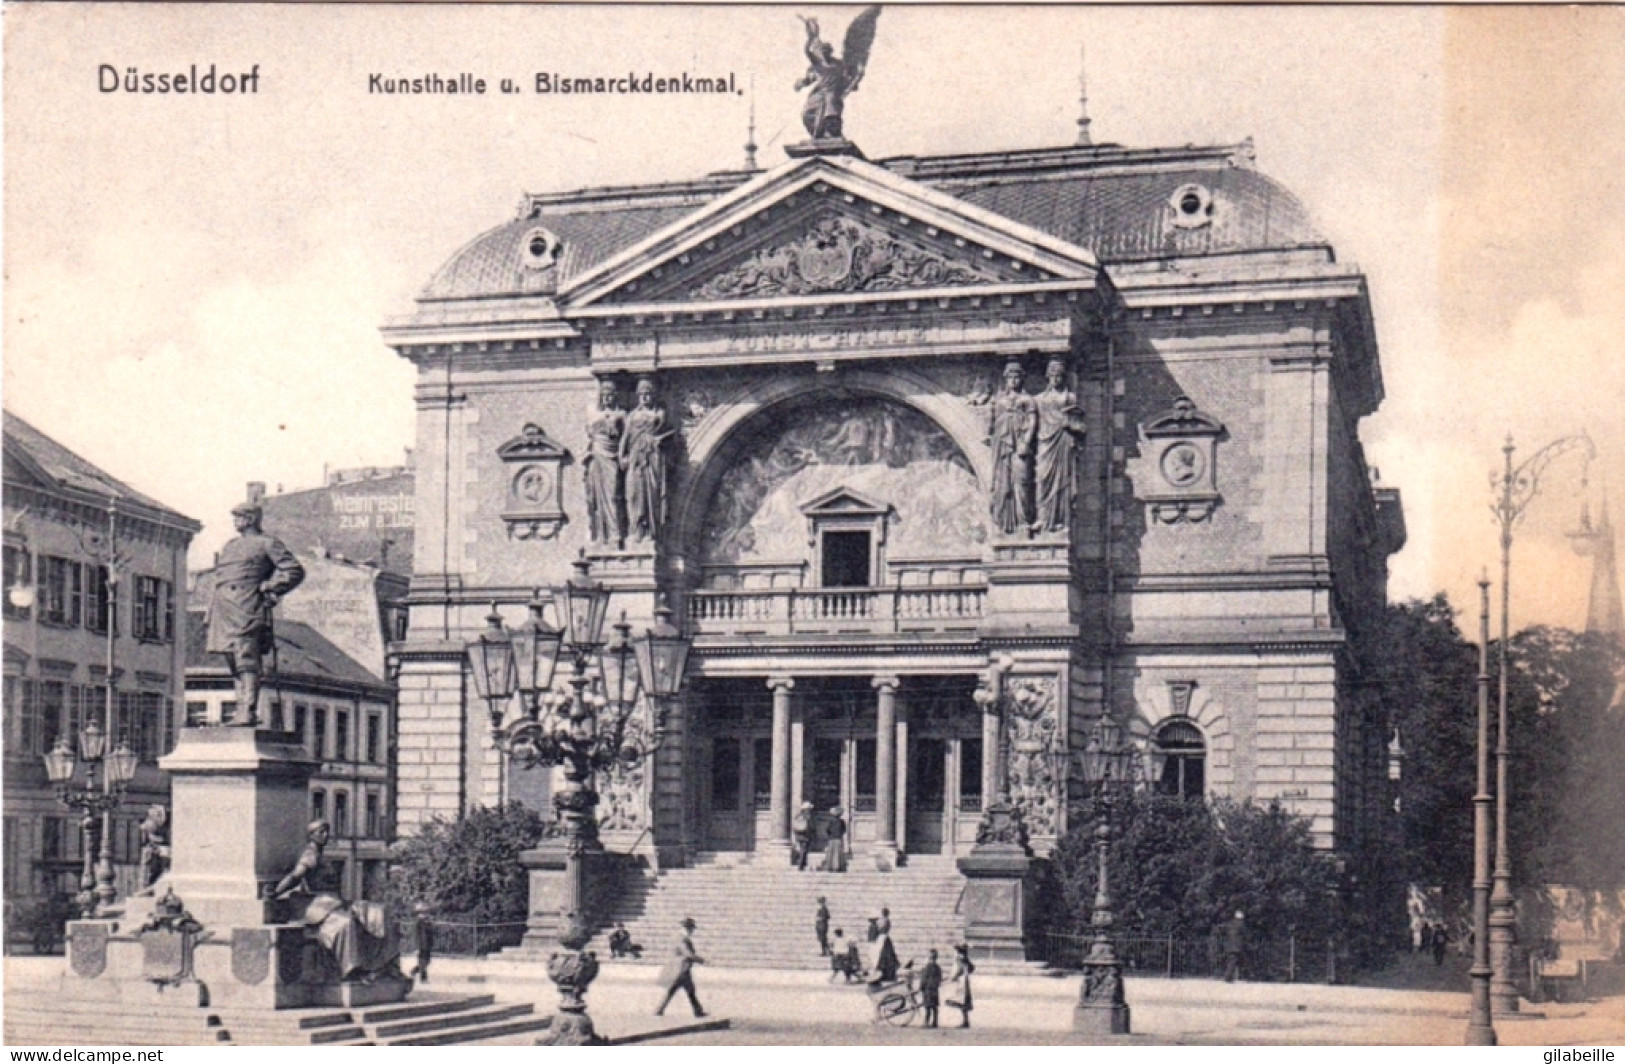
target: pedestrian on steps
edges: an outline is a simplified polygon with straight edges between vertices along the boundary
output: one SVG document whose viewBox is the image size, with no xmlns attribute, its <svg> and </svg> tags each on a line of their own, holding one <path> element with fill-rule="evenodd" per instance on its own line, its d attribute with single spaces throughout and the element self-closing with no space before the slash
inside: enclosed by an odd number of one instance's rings
<svg viewBox="0 0 1625 1064">
<path fill-rule="evenodd" d="M 825 897 L 821 896 L 817 900 L 817 908 L 815 916 L 814 929 L 822 957 L 827 957 L 833 955 L 828 936 L 830 926 L 831 916 Z"/>
<path fill-rule="evenodd" d="M 695 950 L 691 937 L 698 924 L 692 918 L 686 917 L 681 922 L 681 933 L 672 955 L 661 970 L 660 981 L 665 990 L 665 996 L 653 1015 L 660 1016 L 680 988 L 686 993 L 695 1018 L 707 1016 L 698 999 L 692 975 L 693 966 L 704 963 Z"/>
</svg>

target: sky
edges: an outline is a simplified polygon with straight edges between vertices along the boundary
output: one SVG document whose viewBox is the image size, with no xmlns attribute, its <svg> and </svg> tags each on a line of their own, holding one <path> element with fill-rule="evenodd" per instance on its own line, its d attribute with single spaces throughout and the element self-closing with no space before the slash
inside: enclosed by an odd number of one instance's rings
<svg viewBox="0 0 1625 1064">
<path fill-rule="evenodd" d="M 324 468 L 397 464 L 414 437 L 413 374 L 377 332 L 467 240 L 510 217 L 523 193 L 689 177 L 741 165 L 752 99 L 762 164 L 775 166 L 799 131 L 800 13 L 817 16 L 834 39 L 857 9 L 814 5 L 761 7 L 62 5 L 4 8 L 4 400 L 7 408 L 141 490 L 206 523 L 192 554 L 200 565 L 231 535 L 227 513 L 253 479 L 292 490 L 321 484 Z M 1510 431 L 1520 462 L 1550 441 L 1586 430 L 1599 451 L 1585 484 L 1577 452 L 1552 462 L 1515 538 L 1513 623 L 1582 624 L 1590 571 L 1563 535 L 1610 482 L 1625 521 L 1625 435 L 1620 429 L 1625 382 L 1625 9 L 1370 7 L 920 7 L 886 7 L 863 86 L 848 102 L 847 130 L 870 157 L 1070 144 L 1084 68 L 1094 140 L 1143 147 L 1255 140 L 1259 168 L 1295 191 L 1344 260 L 1368 276 L 1388 398 L 1361 428 L 1370 463 L 1403 494 L 1410 542 L 1391 562 L 1392 598 L 1448 593 L 1457 607 L 1474 606 L 1478 571 L 1499 564 L 1489 482 Z M 542 70 L 577 76 L 630 72 L 733 74 L 744 92 L 730 97 L 558 97 L 528 91 Z M 98 67 L 159 73 L 198 66 L 261 74 L 255 95 L 180 96 L 100 92 Z M 368 93 L 369 78 L 464 73 L 492 83 L 484 97 L 394 96 Z M 513 77 L 526 91 L 497 93 L 500 77 Z"/>
</svg>

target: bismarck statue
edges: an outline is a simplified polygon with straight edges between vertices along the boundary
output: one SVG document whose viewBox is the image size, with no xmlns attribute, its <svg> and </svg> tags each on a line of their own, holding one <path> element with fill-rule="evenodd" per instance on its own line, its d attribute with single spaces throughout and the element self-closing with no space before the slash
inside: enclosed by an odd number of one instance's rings
<svg viewBox="0 0 1625 1064">
<path fill-rule="evenodd" d="M 807 36 L 804 50 L 810 64 L 808 72 L 793 86 L 797 89 L 812 88 L 803 107 L 802 120 L 811 140 L 785 148 L 791 156 L 818 154 L 857 154 L 857 150 L 843 135 L 844 98 L 857 90 L 864 75 L 875 35 L 880 9 L 878 5 L 865 8 L 847 28 L 841 56 L 837 57 L 833 46 L 823 41 L 817 19 L 803 18 Z"/>
<path fill-rule="evenodd" d="M 261 531 L 262 509 L 253 501 L 236 506 L 231 512 L 239 536 L 226 544 L 220 554 L 209 612 L 207 651 L 226 655 L 236 683 L 236 698 L 239 709 L 238 724 L 251 727 L 258 724 L 258 705 L 263 659 L 274 650 L 272 613 L 279 600 L 301 584 L 306 572 L 282 541 Z"/>
</svg>

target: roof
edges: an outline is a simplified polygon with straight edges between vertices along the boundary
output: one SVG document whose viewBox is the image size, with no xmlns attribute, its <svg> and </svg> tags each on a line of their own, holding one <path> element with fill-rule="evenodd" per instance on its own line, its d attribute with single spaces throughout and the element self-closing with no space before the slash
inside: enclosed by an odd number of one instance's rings
<svg viewBox="0 0 1625 1064">
<path fill-rule="evenodd" d="M 112 499 L 131 504 L 133 509 L 147 511 L 147 516 L 196 532 L 203 527 L 200 523 L 166 506 L 107 473 L 59 443 L 10 411 L 5 411 L 3 415 L 7 479 L 23 471 L 36 478 L 43 478 L 51 485 L 67 491 L 87 494 L 103 500 Z"/>
<path fill-rule="evenodd" d="M 1164 149 L 1134 149 L 1105 145 L 879 160 L 876 166 L 1092 252 L 1103 263 L 1327 246 L 1298 199 L 1277 182 L 1254 169 L 1251 143 L 1237 145 Z M 476 237 L 451 257 L 420 293 L 421 302 L 551 294 L 600 263 L 761 174 L 735 170 L 688 182 L 587 189 L 526 197 L 518 216 Z M 1212 196 L 1212 224 L 1182 228 L 1168 225 L 1168 205 L 1176 192 L 1189 185 L 1199 185 Z M 541 226 L 561 242 L 555 263 L 539 270 L 526 256 L 527 234 Z"/>
<path fill-rule="evenodd" d="M 274 626 L 276 649 L 276 676 L 289 682 L 303 682 L 309 684 L 342 684 L 382 688 L 387 686 L 384 681 L 344 652 L 314 628 L 304 623 L 278 618 Z M 206 651 L 208 626 L 205 611 L 189 611 L 187 631 L 186 672 L 217 672 L 222 675 L 230 675 L 226 656 Z"/>
</svg>

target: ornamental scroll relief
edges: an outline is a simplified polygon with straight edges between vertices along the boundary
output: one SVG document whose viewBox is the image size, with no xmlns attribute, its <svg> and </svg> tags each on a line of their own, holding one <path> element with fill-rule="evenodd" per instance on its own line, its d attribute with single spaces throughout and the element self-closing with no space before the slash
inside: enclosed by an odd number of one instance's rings
<svg viewBox="0 0 1625 1064">
<path fill-rule="evenodd" d="M 997 274 L 945 258 L 897 240 L 882 230 L 827 210 L 816 217 L 804 235 L 789 243 L 759 250 L 732 268 L 690 290 L 689 297 L 696 300 L 804 295 L 840 291 L 882 291 L 991 283 L 1002 279 Z"/>
<path fill-rule="evenodd" d="M 1053 756 L 1059 741 L 1059 677 L 1054 674 L 1008 675 L 1003 682 L 1002 696 L 1005 735 L 1006 785 L 1011 803 L 1020 810 L 1027 829 L 1034 835 L 1050 835 L 1058 831 L 1060 788 Z"/>
</svg>

